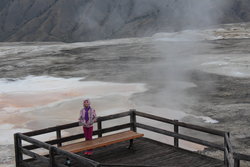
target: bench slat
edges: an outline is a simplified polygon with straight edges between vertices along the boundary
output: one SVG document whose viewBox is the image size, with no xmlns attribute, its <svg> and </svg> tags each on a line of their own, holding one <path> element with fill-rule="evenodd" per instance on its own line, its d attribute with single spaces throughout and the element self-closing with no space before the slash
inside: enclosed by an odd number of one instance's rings
<svg viewBox="0 0 250 167">
<path fill-rule="evenodd" d="M 132 131 L 124 131 L 126 132 L 122 132 L 110 135 L 104 136 L 103 137 L 91 140 L 79 142 L 67 145 L 60 147 L 60 149 L 75 153 L 91 149 L 95 149 L 95 148 L 107 146 L 112 144 L 121 142 L 137 138 L 144 136 L 144 134 L 142 134 Z"/>
</svg>

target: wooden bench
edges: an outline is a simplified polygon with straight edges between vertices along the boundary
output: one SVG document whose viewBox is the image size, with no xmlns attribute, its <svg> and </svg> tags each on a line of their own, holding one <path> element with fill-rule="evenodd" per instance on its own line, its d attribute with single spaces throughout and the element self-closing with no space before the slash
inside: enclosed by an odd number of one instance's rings
<svg viewBox="0 0 250 167">
<path fill-rule="evenodd" d="M 126 131 L 118 133 L 105 136 L 91 140 L 85 141 L 83 141 L 67 145 L 59 147 L 59 148 L 70 152 L 77 153 L 83 151 L 97 148 L 106 146 L 117 143 L 125 141 L 130 140 L 130 143 L 129 148 L 131 148 L 133 144 L 133 139 L 139 138 L 145 135 L 132 131 L 128 130 L 130 131 Z"/>
</svg>

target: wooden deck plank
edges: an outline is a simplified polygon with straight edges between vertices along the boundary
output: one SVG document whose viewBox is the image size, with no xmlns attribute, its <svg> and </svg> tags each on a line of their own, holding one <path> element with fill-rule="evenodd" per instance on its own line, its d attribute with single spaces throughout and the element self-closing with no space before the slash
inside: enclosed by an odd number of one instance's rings
<svg viewBox="0 0 250 167">
<path fill-rule="evenodd" d="M 119 164 L 142 165 L 162 166 L 175 167 L 184 167 L 188 166 L 193 167 L 199 166 L 216 167 L 220 167 L 224 166 L 223 161 L 201 155 L 195 152 L 188 151 L 176 148 L 172 146 L 148 139 L 144 138 L 140 138 L 135 140 L 135 147 L 136 151 L 127 150 L 125 147 L 128 143 L 125 142 L 113 145 L 105 148 L 101 148 L 94 150 L 94 155 L 90 157 L 93 160 L 103 163 L 110 164 Z"/>
<path fill-rule="evenodd" d="M 107 147 L 98 148 L 94 150 L 94 154 L 90 156 L 87 156 L 82 153 L 77 153 L 80 155 L 86 157 L 104 164 L 118 164 L 137 165 L 141 165 L 165 167 L 209 167 L 224 167 L 223 161 L 212 158 L 193 152 L 184 150 L 146 138 L 142 137 L 142 138 L 135 139 L 134 143 L 135 151 L 127 149 L 129 141 L 127 141 L 111 145 Z M 64 163 L 66 157 L 60 156 L 57 157 L 57 162 Z M 77 167 L 82 165 L 74 161 L 72 161 L 71 167 Z M 45 167 L 38 163 L 36 166 L 34 161 L 31 165 L 33 167 Z"/>
<path fill-rule="evenodd" d="M 62 149 L 71 152 L 75 153 L 91 149 L 95 149 L 95 148 L 107 146 L 112 144 L 117 143 L 128 140 L 138 138 L 143 136 L 143 134 L 137 133 L 133 131 L 124 131 L 126 132 L 122 132 L 114 134 L 91 140 L 85 141 L 83 141 L 75 143 L 60 147 Z"/>
</svg>

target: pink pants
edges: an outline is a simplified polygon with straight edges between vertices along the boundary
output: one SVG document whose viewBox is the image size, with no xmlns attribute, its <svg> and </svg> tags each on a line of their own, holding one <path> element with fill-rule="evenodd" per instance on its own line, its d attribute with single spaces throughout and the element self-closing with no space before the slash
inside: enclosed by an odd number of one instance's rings
<svg viewBox="0 0 250 167">
<path fill-rule="evenodd" d="M 86 141 L 87 140 L 92 140 L 93 128 L 94 127 L 83 127 L 83 129 Z"/>
<path fill-rule="evenodd" d="M 94 127 L 83 127 L 83 129 L 86 141 L 87 140 L 92 140 L 93 128 Z M 94 150 L 87 150 L 87 152 L 91 152 Z"/>
</svg>

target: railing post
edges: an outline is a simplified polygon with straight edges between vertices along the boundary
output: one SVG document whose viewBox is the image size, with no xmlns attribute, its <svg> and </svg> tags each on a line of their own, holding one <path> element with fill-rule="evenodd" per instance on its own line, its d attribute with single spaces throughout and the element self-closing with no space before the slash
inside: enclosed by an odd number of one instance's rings
<svg viewBox="0 0 250 167">
<path fill-rule="evenodd" d="M 178 121 L 179 120 L 174 120 L 175 124 L 174 122 L 174 132 L 178 134 L 179 132 L 179 126 L 177 125 Z M 174 145 L 175 147 L 179 147 L 179 139 L 176 137 L 174 137 Z"/>
<path fill-rule="evenodd" d="M 133 109 L 130 109 L 130 123 L 132 123 L 131 127 L 129 128 L 133 131 L 136 132 L 137 131 L 136 124 L 136 116 L 135 111 L 137 110 Z"/>
<path fill-rule="evenodd" d="M 52 146 L 51 148 L 50 146 L 49 152 L 49 156 L 50 160 L 49 163 L 49 167 L 54 167 L 55 165 L 55 150 L 56 148 Z"/>
<path fill-rule="evenodd" d="M 238 154 L 237 153 L 233 153 L 234 165 L 234 167 L 240 167 L 240 159 L 238 159 Z"/>
<path fill-rule="evenodd" d="M 99 117 L 97 121 L 98 130 L 103 130 L 102 129 L 102 121 Z M 102 132 L 100 131 L 98 134 L 99 139 L 101 136 L 102 138 Z"/>
<path fill-rule="evenodd" d="M 235 158 L 234 161 L 234 167 L 240 167 L 240 160 Z"/>
<path fill-rule="evenodd" d="M 21 139 L 18 133 L 14 134 L 14 139 L 15 151 L 15 155 L 16 167 L 21 167 L 21 164 L 23 160 L 23 157 L 21 149 L 22 146 Z"/>
<path fill-rule="evenodd" d="M 227 132 L 225 132 L 224 137 L 224 150 L 225 148 L 224 153 L 224 165 L 227 167 L 229 166 L 229 164 L 226 152 L 228 149 L 227 140 L 226 141 L 226 136 L 227 134 L 229 139 L 229 133 Z M 229 152 L 230 151 L 228 151 L 228 152 Z"/>
<path fill-rule="evenodd" d="M 56 131 L 57 139 L 61 139 L 61 130 L 58 130 Z M 62 142 L 60 142 L 56 144 L 58 145 L 56 146 L 61 147 L 62 146 Z"/>
</svg>

